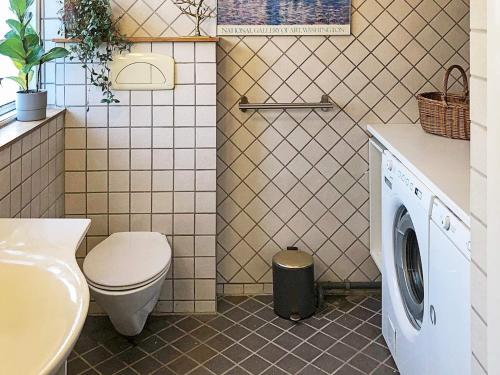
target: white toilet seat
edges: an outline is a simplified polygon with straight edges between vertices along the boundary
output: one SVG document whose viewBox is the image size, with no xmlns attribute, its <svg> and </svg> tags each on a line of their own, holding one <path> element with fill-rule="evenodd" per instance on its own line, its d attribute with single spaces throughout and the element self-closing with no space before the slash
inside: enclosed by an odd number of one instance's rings
<svg viewBox="0 0 500 375">
<path fill-rule="evenodd" d="M 145 285 L 152 283 L 167 272 L 171 261 L 171 249 L 164 234 L 154 232 L 121 232 L 113 234 L 92 249 L 84 260 L 83 270 L 89 284 L 98 289 L 112 291 L 121 291 L 137 289 Z"/>
<path fill-rule="evenodd" d="M 163 271 L 159 274 L 150 279 L 147 280 L 141 283 L 135 284 L 136 285 L 118 286 L 113 287 L 111 286 L 101 285 L 97 283 L 93 282 L 87 278 L 87 284 L 91 287 L 100 290 L 104 292 L 133 292 L 155 282 L 160 278 L 164 278 L 170 266 L 170 261 Z"/>
</svg>

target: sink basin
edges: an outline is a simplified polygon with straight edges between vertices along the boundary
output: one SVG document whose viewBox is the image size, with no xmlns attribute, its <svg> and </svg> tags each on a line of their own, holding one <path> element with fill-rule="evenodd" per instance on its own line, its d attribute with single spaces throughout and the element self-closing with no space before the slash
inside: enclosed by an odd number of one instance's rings
<svg viewBox="0 0 500 375">
<path fill-rule="evenodd" d="M 64 364 L 80 333 L 88 311 L 89 297 L 88 286 L 75 260 L 75 252 L 87 231 L 91 220 L 83 219 L 0 219 L 0 374 L 52 374 L 57 372 Z"/>
</svg>

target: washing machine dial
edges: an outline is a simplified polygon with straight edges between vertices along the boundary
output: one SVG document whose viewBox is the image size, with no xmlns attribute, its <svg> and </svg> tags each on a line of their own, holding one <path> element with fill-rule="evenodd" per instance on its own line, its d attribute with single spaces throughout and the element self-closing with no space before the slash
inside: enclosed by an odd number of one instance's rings
<svg viewBox="0 0 500 375">
<path fill-rule="evenodd" d="M 450 217 L 448 216 L 444 216 L 441 221 L 442 227 L 445 231 L 447 231 L 449 230 L 451 226 Z"/>
<path fill-rule="evenodd" d="M 393 169 L 393 160 L 389 159 L 388 161 L 387 159 L 387 169 L 390 171 L 394 170 Z"/>
</svg>

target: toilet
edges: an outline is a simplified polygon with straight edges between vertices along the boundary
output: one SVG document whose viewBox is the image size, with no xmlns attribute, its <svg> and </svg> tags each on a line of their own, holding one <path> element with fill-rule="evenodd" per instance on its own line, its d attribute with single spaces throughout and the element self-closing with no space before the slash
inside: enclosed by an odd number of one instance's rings
<svg viewBox="0 0 500 375">
<path fill-rule="evenodd" d="M 85 258 L 83 268 L 89 287 L 92 296 L 103 310 L 107 313 L 115 329 L 121 334 L 127 336 L 135 336 L 141 332 L 149 315 L 157 303 L 164 280 L 170 266 L 172 253 L 171 248 L 164 234 L 153 232 L 119 232 L 111 235 L 92 249 Z"/>
</svg>

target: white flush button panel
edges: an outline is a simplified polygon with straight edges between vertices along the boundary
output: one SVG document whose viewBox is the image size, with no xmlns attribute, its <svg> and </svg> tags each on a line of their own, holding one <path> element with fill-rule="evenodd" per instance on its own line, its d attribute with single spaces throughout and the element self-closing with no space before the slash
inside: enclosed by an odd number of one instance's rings
<svg viewBox="0 0 500 375">
<path fill-rule="evenodd" d="M 173 58 L 167 55 L 152 53 L 131 53 L 125 54 L 115 55 L 110 65 L 110 77 L 113 90 L 165 90 L 174 88 L 175 70 L 175 63 Z"/>
</svg>

